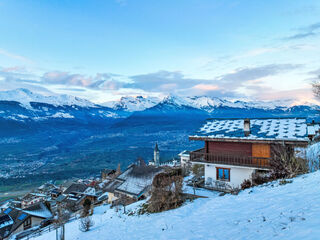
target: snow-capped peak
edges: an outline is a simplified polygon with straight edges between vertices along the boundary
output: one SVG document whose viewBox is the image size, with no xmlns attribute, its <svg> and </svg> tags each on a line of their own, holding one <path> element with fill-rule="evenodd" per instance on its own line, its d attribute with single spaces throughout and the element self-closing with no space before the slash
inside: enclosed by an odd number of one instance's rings
<svg viewBox="0 0 320 240">
<path fill-rule="evenodd" d="M 185 98 L 171 94 L 167 96 L 160 102 L 163 104 L 171 104 L 179 106 L 190 106 L 190 102 Z"/>
<path fill-rule="evenodd" d="M 138 96 L 134 97 L 130 96 L 125 96 L 127 97 L 123 97 L 118 101 L 113 101 L 107 102 L 101 105 L 103 105 L 112 108 L 116 110 L 122 110 L 130 112 L 138 111 L 142 111 L 146 109 L 154 106 L 159 103 L 160 99 L 155 97 L 148 97 Z"/>
<path fill-rule="evenodd" d="M 0 91 L 0 100 L 5 101 L 15 101 L 20 103 L 24 106 L 26 107 L 30 107 L 30 102 L 44 103 L 51 104 L 56 106 L 69 105 L 67 106 L 75 105 L 83 107 L 93 107 L 96 105 L 95 104 L 87 100 L 72 96 L 64 94 L 60 95 L 56 94 L 48 95 L 44 95 L 32 92 L 30 90 L 22 88 L 6 91 Z"/>
</svg>

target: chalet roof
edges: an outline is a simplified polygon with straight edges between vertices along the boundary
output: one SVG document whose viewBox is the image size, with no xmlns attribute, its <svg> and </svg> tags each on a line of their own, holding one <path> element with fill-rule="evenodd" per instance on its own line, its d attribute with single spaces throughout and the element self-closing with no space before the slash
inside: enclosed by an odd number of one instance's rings
<svg viewBox="0 0 320 240">
<path fill-rule="evenodd" d="M 78 183 L 74 183 L 70 185 L 64 192 L 64 194 L 68 194 L 72 192 L 81 193 L 83 193 L 88 187 L 84 184 Z"/>
<path fill-rule="evenodd" d="M 117 177 L 117 180 L 119 180 L 123 182 L 114 190 L 120 192 L 136 197 L 140 197 L 145 191 L 149 186 L 151 186 L 154 176 L 163 171 L 163 169 L 158 167 L 150 166 L 143 166 L 131 165 L 127 170 Z"/>
<path fill-rule="evenodd" d="M 182 151 L 182 152 L 178 154 L 179 156 L 186 155 L 190 155 L 190 151 L 186 150 Z"/>
<path fill-rule="evenodd" d="M 13 219 L 9 215 L 2 213 L 0 216 L 0 237 L 1 239 L 6 237 L 12 232 L 10 231 L 14 223 Z"/>
<path fill-rule="evenodd" d="M 312 125 L 308 125 L 307 127 L 307 131 L 309 136 L 313 136 L 316 135 L 317 131 L 318 133 L 320 129 L 320 125 L 319 124 L 316 124 Z"/>
<path fill-rule="evenodd" d="M 308 142 L 308 137 L 306 119 L 304 118 L 272 118 L 268 119 L 250 119 L 250 134 L 247 136 L 245 136 L 244 131 L 244 119 L 209 119 L 197 132 L 194 136 L 190 136 L 190 139 L 194 140 L 209 139 L 229 139 L 233 140 L 238 139 L 242 140 L 281 141 L 299 141 Z"/>
<path fill-rule="evenodd" d="M 33 205 L 25 209 L 23 209 L 23 213 L 24 212 L 30 215 L 41 218 L 47 219 L 52 217 L 52 215 L 50 211 L 44 204 L 45 203 L 40 202 L 38 203 Z"/>
<path fill-rule="evenodd" d="M 56 198 L 56 201 L 60 203 L 64 201 L 67 197 L 66 195 L 62 194 L 60 195 Z"/>
<path fill-rule="evenodd" d="M 111 180 L 103 186 L 103 190 L 104 192 L 108 192 L 113 193 L 116 188 L 120 186 L 123 182 L 124 181 L 120 181 L 115 179 L 116 180 Z"/>
</svg>

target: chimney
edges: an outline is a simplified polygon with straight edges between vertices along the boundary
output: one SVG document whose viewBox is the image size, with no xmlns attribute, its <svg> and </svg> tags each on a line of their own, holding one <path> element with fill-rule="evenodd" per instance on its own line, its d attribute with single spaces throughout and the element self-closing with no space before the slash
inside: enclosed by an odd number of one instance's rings
<svg viewBox="0 0 320 240">
<path fill-rule="evenodd" d="M 244 119 L 244 132 L 245 136 L 249 136 L 251 132 L 250 131 L 250 119 L 246 118 L 248 119 Z"/>
</svg>

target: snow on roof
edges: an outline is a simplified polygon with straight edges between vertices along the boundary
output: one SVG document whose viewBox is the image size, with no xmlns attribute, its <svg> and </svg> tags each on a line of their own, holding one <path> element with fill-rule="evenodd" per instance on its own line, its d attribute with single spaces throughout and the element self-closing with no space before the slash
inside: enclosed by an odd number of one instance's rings
<svg viewBox="0 0 320 240">
<path fill-rule="evenodd" d="M 4 216 L 0 216 L 0 228 L 3 228 L 13 224 L 14 223 L 12 219 L 9 215 L 2 215 Z"/>
<path fill-rule="evenodd" d="M 177 155 L 181 156 L 184 155 L 185 156 L 189 156 L 190 155 L 190 151 L 186 150 L 183 151 Z"/>
<path fill-rule="evenodd" d="M 84 191 L 84 194 L 92 196 L 96 196 L 96 192 L 95 188 L 89 187 Z"/>
<path fill-rule="evenodd" d="M 117 191 L 119 191 L 134 195 L 139 197 L 145 190 L 146 188 L 152 184 L 153 179 L 155 175 L 162 171 L 162 169 L 151 166 L 138 166 L 134 165 L 130 167 L 127 170 L 119 176 L 118 179 L 124 181 L 121 185 L 116 188 Z"/>
<path fill-rule="evenodd" d="M 99 201 L 103 201 L 107 199 L 108 199 L 108 194 L 110 193 L 106 192 L 104 193 L 100 196 L 99 196 L 97 200 Z"/>
<path fill-rule="evenodd" d="M 308 125 L 307 129 L 308 135 L 312 135 L 310 136 L 316 135 L 317 132 L 319 132 L 319 124 L 314 124 L 316 125 Z"/>
<path fill-rule="evenodd" d="M 52 213 L 49 210 L 43 203 L 40 203 L 35 205 L 28 207 L 30 208 L 23 209 L 22 211 L 30 215 L 38 217 L 47 219 L 52 217 Z"/>
<path fill-rule="evenodd" d="M 74 183 L 70 185 L 64 192 L 66 194 L 68 194 L 72 192 L 82 193 L 88 188 L 85 184 L 79 183 Z"/>
<path fill-rule="evenodd" d="M 307 128 L 306 119 L 302 118 L 277 118 L 272 119 L 250 119 L 250 135 L 245 136 L 244 131 L 244 119 L 210 119 L 200 128 L 195 136 L 190 136 L 195 138 L 199 137 L 227 139 L 237 139 L 260 140 L 275 140 L 298 141 L 308 141 L 307 134 Z"/>
</svg>

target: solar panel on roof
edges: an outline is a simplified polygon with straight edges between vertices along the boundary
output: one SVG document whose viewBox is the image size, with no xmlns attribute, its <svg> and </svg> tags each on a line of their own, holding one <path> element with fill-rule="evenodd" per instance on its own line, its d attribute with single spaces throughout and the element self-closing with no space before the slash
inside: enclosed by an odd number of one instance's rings
<svg viewBox="0 0 320 240">
<path fill-rule="evenodd" d="M 28 215 L 24 213 L 23 213 L 17 218 L 21 221 L 23 221 Z"/>
<path fill-rule="evenodd" d="M 12 210 L 11 208 L 7 208 L 4 212 L 5 214 L 9 214 Z"/>
</svg>

